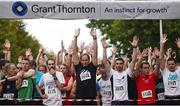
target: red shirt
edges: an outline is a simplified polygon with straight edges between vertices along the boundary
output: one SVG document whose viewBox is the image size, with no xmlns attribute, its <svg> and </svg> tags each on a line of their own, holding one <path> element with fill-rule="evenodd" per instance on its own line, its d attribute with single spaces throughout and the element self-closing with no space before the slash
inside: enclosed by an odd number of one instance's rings
<svg viewBox="0 0 180 106">
<path fill-rule="evenodd" d="M 155 74 L 151 73 L 153 74 L 148 75 L 150 76 L 145 76 L 142 74 L 139 75 L 136 79 L 137 88 L 138 92 L 138 102 L 136 103 L 141 104 L 151 104 L 155 103 L 156 96 L 155 95 L 155 84 L 156 78 Z"/>
<path fill-rule="evenodd" d="M 61 94 L 65 96 L 62 96 L 63 100 L 64 98 L 63 105 L 72 105 L 72 101 L 68 101 L 64 99 L 70 99 L 70 95 L 71 89 L 70 91 L 66 91 L 65 94 Z M 64 77 L 65 81 L 64 87 L 68 86 L 69 81 L 71 77 L 70 76 L 66 76 Z"/>
</svg>

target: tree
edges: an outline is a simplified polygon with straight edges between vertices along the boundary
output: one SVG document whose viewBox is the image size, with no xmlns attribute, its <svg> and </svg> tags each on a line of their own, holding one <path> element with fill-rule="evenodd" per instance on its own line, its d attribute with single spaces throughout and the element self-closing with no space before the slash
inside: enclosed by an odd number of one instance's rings
<svg viewBox="0 0 180 106">
<path fill-rule="evenodd" d="M 159 47 L 160 36 L 159 25 L 159 20 L 90 20 L 90 23 L 87 24 L 87 27 L 97 27 L 102 33 L 106 33 L 108 38 L 110 39 L 110 43 L 116 44 L 117 47 L 120 48 L 119 51 L 120 54 L 121 48 L 126 54 L 126 52 L 131 53 L 132 51 L 132 47 L 131 49 L 129 41 L 132 40 L 133 36 L 135 35 L 139 36 L 140 40 L 139 45 L 141 49 L 143 49 L 151 46 L 152 47 Z M 177 52 L 178 50 L 174 42 L 177 37 L 179 37 L 180 31 L 178 28 L 180 27 L 180 20 L 163 20 L 163 33 L 166 33 L 168 36 L 168 41 L 166 44 L 166 49 L 171 47 L 172 48 Z"/>
<path fill-rule="evenodd" d="M 36 38 L 31 36 L 30 34 L 29 36 L 29 33 L 25 31 L 25 25 L 22 21 L 12 20 L 0 20 L 0 46 L 1 44 L 0 48 L 1 52 L 0 53 L 0 58 L 3 58 L 3 55 L 2 50 L 5 39 L 7 39 L 9 40 L 11 44 L 11 49 L 10 47 L 11 53 L 11 58 L 12 62 L 14 62 L 16 63 L 19 56 L 22 55 L 22 56 L 24 55 L 27 48 L 32 48 L 33 56 L 33 57 L 37 57 L 36 56 L 40 47 L 41 46 Z"/>
</svg>

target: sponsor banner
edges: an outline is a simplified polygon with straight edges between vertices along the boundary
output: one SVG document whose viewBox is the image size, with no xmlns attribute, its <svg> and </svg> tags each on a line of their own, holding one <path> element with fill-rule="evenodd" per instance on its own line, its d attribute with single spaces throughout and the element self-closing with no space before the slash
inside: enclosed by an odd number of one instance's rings
<svg viewBox="0 0 180 106">
<path fill-rule="evenodd" d="M 88 2 L 80 1 L 55 1 L 37 0 L 39 1 L 34 0 L 30 1 L 26 0 L 17 1 L 19 0 L 1 0 L 0 3 L 0 18 L 11 19 L 22 19 L 37 18 L 58 19 L 180 19 L 180 13 L 179 15 L 180 7 L 180 1 L 124 1 L 104 2 L 97 1 L 93 2 L 87 1 Z"/>
</svg>

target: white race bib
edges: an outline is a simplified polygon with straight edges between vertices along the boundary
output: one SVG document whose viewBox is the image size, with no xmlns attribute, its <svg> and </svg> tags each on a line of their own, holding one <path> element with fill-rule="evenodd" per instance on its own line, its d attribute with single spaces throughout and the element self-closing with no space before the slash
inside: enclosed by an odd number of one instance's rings
<svg viewBox="0 0 180 106">
<path fill-rule="evenodd" d="M 56 90 L 54 89 L 48 89 L 48 94 L 55 94 L 56 92 Z"/>
<path fill-rule="evenodd" d="M 174 80 L 168 80 L 168 84 L 169 88 L 177 88 L 178 86 L 178 81 Z"/>
<path fill-rule="evenodd" d="M 146 90 L 141 92 L 142 96 L 142 98 L 147 98 L 152 97 L 152 90 Z"/>
<path fill-rule="evenodd" d="M 83 71 L 82 73 L 81 71 L 80 77 L 81 81 L 82 81 L 86 80 L 91 79 L 91 75 L 89 71 Z"/>
<path fill-rule="evenodd" d="M 164 94 L 165 93 L 159 93 L 157 94 L 158 100 L 164 100 L 165 99 Z"/>
<path fill-rule="evenodd" d="M 22 87 L 28 87 L 28 80 L 23 80 L 21 88 Z"/>
<path fill-rule="evenodd" d="M 14 94 L 13 93 L 9 93 L 7 94 L 3 94 L 3 98 L 10 99 L 14 98 Z"/>
<path fill-rule="evenodd" d="M 103 94 L 104 96 L 109 97 L 112 95 L 111 91 L 104 91 Z"/>
<path fill-rule="evenodd" d="M 118 91 L 124 91 L 125 90 L 124 86 L 115 86 L 115 90 Z"/>
</svg>

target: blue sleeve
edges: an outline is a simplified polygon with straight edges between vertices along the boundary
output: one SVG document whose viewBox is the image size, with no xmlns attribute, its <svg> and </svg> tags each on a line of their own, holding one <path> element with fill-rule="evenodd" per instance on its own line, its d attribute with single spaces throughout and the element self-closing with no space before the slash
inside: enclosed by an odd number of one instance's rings
<svg viewBox="0 0 180 106">
<path fill-rule="evenodd" d="M 97 81 L 96 83 L 96 91 L 100 91 L 100 87 Z"/>
</svg>

